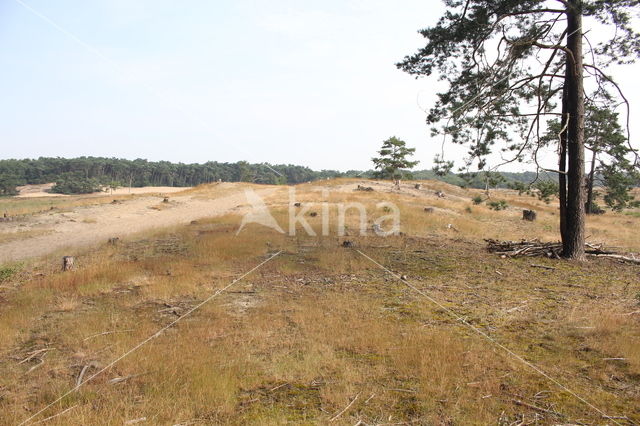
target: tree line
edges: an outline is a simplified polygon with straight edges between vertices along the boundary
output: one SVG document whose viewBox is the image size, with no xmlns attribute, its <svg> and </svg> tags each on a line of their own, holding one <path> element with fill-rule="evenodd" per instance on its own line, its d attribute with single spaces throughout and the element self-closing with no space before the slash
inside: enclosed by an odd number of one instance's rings
<svg viewBox="0 0 640 426">
<path fill-rule="evenodd" d="M 54 192 L 70 194 L 78 194 L 96 192 L 110 186 L 131 187 L 154 186 L 168 186 L 185 187 L 220 181 L 231 182 L 250 182 L 262 184 L 293 184 L 330 178 L 348 177 L 363 178 L 379 178 L 379 172 L 374 170 L 351 170 L 343 172 L 332 170 L 315 171 L 304 166 L 253 164 L 245 162 L 229 163 L 209 162 L 202 164 L 191 164 L 173 163 L 165 161 L 153 162 L 141 159 L 133 160 L 95 157 L 65 158 L 44 158 L 15 160 L 17 159 L 0 160 L 0 195 L 16 195 L 18 186 L 29 184 L 41 184 L 55 182 Z M 457 186 L 475 188 L 485 188 L 486 180 L 482 174 L 449 173 L 444 175 L 438 175 L 434 170 L 419 170 L 405 173 L 402 179 L 440 180 Z M 493 187 L 504 188 L 512 187 L 515 182 L 531 182 L 535 176 L 534 172 L 511 173 L 502 171 L 501 177 Z M 543 176 L 542 180 L 547 180 L 550 176 Z"/>
<path fill-rule="evenodd" d="M 41 158 L 35 159 L 17 159 L 0 160 L 0 195 L 15 195 L 17 186 L 28 184 L 42 184 L 52 182 L 56 183 L 52 191 L 62 193 L 92 193 L 109 186 L 129 186 L 133 187 L 156 186 L 186 187 L 219 181 L 236 182 L 242 181 L 263 184 L 293 184 L 331 177 L 345 175 L 337 171 L 314 171 L 304 166 L 287 165 L 252 164 L 244 161 L 232 163 L 209 162 L 202 164 L 187 164 L 164 161 L 153 162 L 142 159 L 131 160 L 99 157 L 61 158 Z"/>
</svg>

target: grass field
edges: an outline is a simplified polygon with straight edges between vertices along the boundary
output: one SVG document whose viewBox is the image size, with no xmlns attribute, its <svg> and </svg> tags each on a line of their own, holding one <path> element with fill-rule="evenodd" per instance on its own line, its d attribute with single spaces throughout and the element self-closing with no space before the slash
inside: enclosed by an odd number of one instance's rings
<svg viewBox="0 0 640 426">
<path fill-rule="evenodd" d="M 398 194 L 377 189 L 372 193 L 333 190 L 329 195 L 331 224 L 336 222 L 335 203 L 360 201 L 373 214 L 379 201 L 392 201 L 400 207 L 403 235 L 390 237 L 358 236 L 359 219 L 353 209 L 346 217 L 347 235 L 308 236 L 303 231 L 290 236 L 251 224 L 236 236 L 241 217 L 229 215 L 126 238 L 115 245 L 100 245 L 76 256 L 77 270 L 65 273 L 59 271 L 59 254 L 0 268 L 0 423 L 19 424 L 94 374 L 101 373 L 30 421 L 56 425 L 81 424 L 426 424 L 634 424 L 640 422 L 640 268 L 601 258 L 582 263 L 544 259 L 504 259 L 483 250 L 482 237 L 555 239 L 555 209 L 532 198 L 511 193 L 499 193 L 513 208 L 498 213 L 469 202 L 474 193 L 446 187 L 447 199 L 424 198 L 409 191 Z M 640 218 L 609 213 L 589 220 L 589 230 L 596 238 L 632 251 L 638 249 L 637 233 L 632 232 Z M 287 223 L 288 195 L 285 187 L 267 197 L 280 224 Z M 311 185 L 300 185 L 295 196 L 305 205 L 319 197 Z M 541 217 L 536 223 L 521 222 L 520 208 L 535 207 Z M 166 326 L 166 330 L 113 365 L 113 361 Z M 311 227 L 320 233 L 322 217 L 307 217 Z M 193 195 L 207 197 L 207 187 L 192 190 Z M 261 267 L 234 284 L 235 279 L 266 261 Z M 352 181 L 330 182 L 333 187 L 351 185 Z M 345 239 L 353 242 L 353 247 L 341 247 Z M 426 205 L 437 209 L 426 214 Z"/>
</svg>

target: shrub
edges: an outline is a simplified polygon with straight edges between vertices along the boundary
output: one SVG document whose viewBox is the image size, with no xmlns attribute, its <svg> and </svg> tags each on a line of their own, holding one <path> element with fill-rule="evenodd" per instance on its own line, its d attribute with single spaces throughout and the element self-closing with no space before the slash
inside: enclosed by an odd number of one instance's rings
<svg viewBox="0 0 640 426">
<path fill-rule="evenodd" d="M 526 192 L 529 193 L 529 189 L 527 185 L 525 185 L 525 183 L 517 181 L 507 183 L 507 187 L 511 189 L 516 190 L 518 191 L 518 195 L 521 195 Z"/>
<path fill-rule="evenodd" d="M 0 267 L 0 282 L 2 282 L 11 278 L 14 274 L 18 272 L 18 268 L 14 267 Z"/>
<path fill-rule="evenodd" d="M 69 173 L 60 177 L 56 182 L 56 184 L 52 187 L 51 192 L 65 194 L 80 194 L 98 192 L 102 190 L 101 186 L 97 179 L 88 178 L 71 173 Z"/>
<path fill-rule="evenodd" d="M 498 201 L 494 201 L 488 202 L 488 205 L 490 209 L 498 211 L 500 210 L 504 210 L 508 207 L 508 203 L 504 200 L 500 200 Z"/>
<path fill-rule="evenodd" d="M 478 205 L 482 203 L 483 202 L 483 198 L 479 195 L 475 196 L 472 199 L 473 204 Z"/>
<path fill-rule="evenodd" d="M 547 204 L 551 203 L 551 199 L 559 194 L 559 184 L 553 181 L 549 180 L 545 180 L 536 182 L 533 186 L 534 189 L 537 190 L 536 194 L 539 200 L 543 201 Z"/>
</svg>

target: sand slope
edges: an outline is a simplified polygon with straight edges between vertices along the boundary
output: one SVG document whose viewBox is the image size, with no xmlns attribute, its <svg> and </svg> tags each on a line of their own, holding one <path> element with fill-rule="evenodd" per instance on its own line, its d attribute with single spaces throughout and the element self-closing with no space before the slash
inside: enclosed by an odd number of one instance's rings
<svg viewBox="0 0 640 426">
<path fill-rule="evenodd" d="M 5 226 L 20 226 L 22 230 L 53 230 L 50 234 L 0 244 L 0 263 L 20 260 L 49 254 L 63 248 L 73 249 L 106 242 L 111 237 L 122 237 L 143 231 L 187 223 L 200 218 L 216 216 L 235 212 L 241 214 L 247 203 L 243 189 L 239 188 L 227 195 L 212 199 L 205 199 L 187 195 L 171 197 L 171 203 L 165 204 L 157 197 L 140 197 L 117 204 L 110 204 L 78 208 L 71 212 L 49 212 L 33 216 L 27 223 L 15 224 L 1 224 Z M 273 187 L 255 190 L 259 195 L 266 196 L 273 192 Z"/>
<path fill-rule="evenodd" d="M 111 190 L 85 195 L 94 195 L 98 196 L 111 195 L 146 194 L 157 193 L 164 194 L 180 192 L 191 188 L 189 187 L 136 187 L 132 188 L 124 187 L 117 188 L 116 190 Z M 46 183 L 48 184 L 26 185 L 17 187 L 19 194 L 15 197 L 20 198 L 51 197 L 68 197 L 68 195 L 49 192 L 55 184 L 53 183 Z"/>
</svg>

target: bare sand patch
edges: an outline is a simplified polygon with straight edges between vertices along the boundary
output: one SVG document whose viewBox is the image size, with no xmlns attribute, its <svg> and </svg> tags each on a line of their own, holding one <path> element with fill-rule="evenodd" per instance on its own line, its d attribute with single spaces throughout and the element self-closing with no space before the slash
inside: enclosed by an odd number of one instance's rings
<svg viewBox="0 0 640 426">
<path fill-rule="evenodd" d="M 105 191 L 85 195 L 103 196 L 104 194 L 111 195 L 147 194 L 152 194 L 156 193 L 163 194 L 176 193 L 191 189 L 191 187 L 179 187 L 157 186 L 149 186 L 145 187 L 123 187 L 113 190 L 109 189 Z M 19 194 L 15 197 L 20 198 L 51 197 L 67 197 L 68 195 L 50 192 L 55 183 L 45 183 L 47 184 L 27 185 L 17 187 Z"/>
<path fill-rule="evenodd" d="M 210 198 L 198 197 L 192 195 L 172 196 L 167 208 L 157 209 L 157 205 L 165 205 L 160 197 L 139 197 L 116 203 L 104 204 L 77 208 L 69 212 L 52 211 L 32 216 L 19 224 L 7 223 L 5 231 L 10 231 L 9 226 L 20 226 L 22 231 L 37 230 L 50 233 L 16 241 L 9 241 L 0 245 L 0 263 L 15 261 L 46 255 L 64 248 L 74 249 L 106 242 L 109 238 L 122 237 L 140 232 L 183 224 L 206 217 L 213 217 L 231 213 L 242 213 L 247 204 L 242 185 L 237 185 L 237 191 L 225 191 L 223 196 L 212 194 Z M 255 191 L 262 196 L 268 196 L 275 188 L 266 187 Z"/>
</svg>

